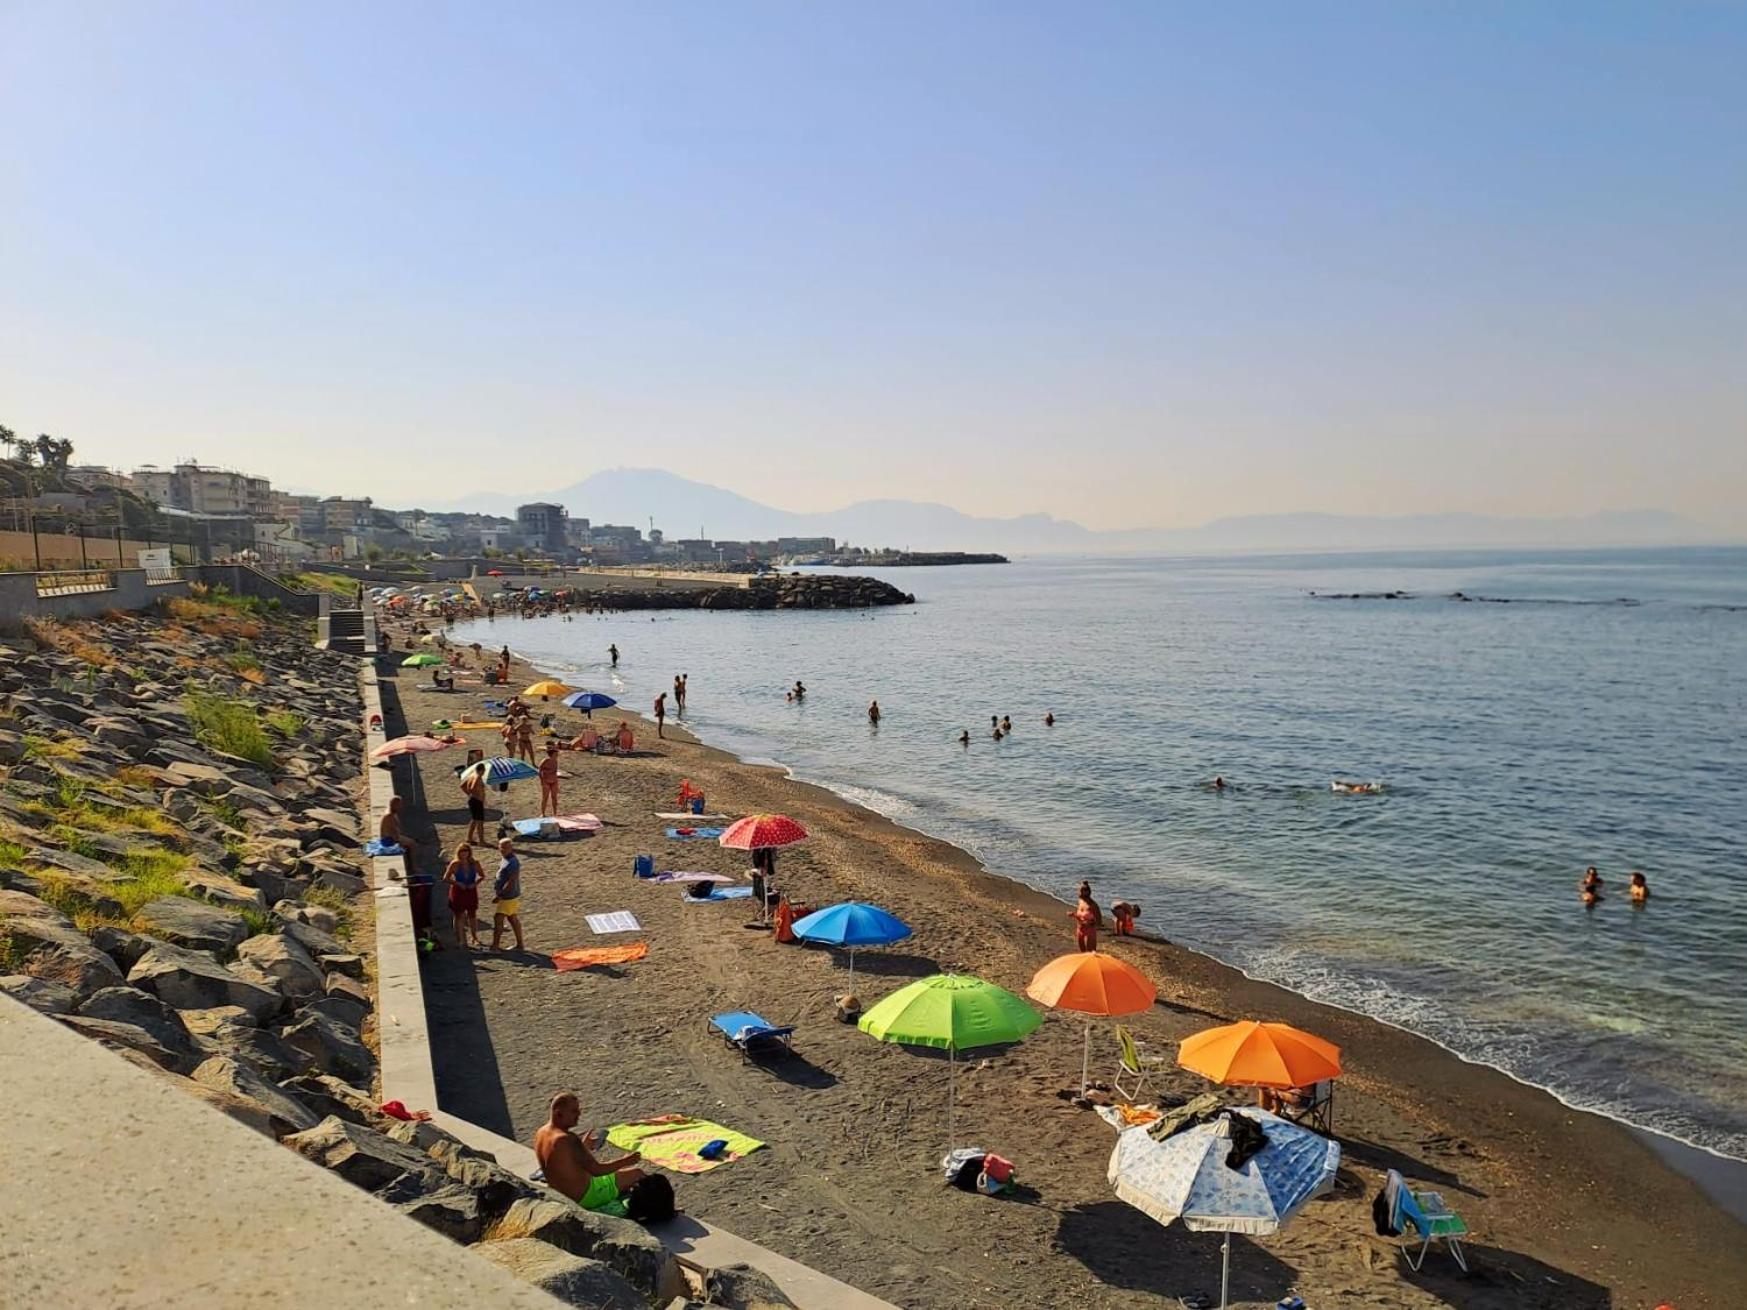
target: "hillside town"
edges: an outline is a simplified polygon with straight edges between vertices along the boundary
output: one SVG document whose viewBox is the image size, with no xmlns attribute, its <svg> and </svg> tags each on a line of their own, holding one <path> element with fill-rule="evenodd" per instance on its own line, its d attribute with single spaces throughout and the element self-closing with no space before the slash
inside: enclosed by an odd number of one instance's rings
<svg viewBox="0 0 1747 1310">
<path fill-rule="evenodd" d="M 0 564 L 15 567 L 68 562 L 71 546 L 58 539 L 44 558 L 44 537 L 77 541 L 80 560 L 104 556 L 103 541 L 116 548 L 108 559 L 140 548 L 169 547 L 179 563 L 241 560 L 282 572 L 313 564 L 471 556 L 600 566 L 641 565 L 740 572 L 790 565 L 899 565 L 913 563 L 993 562 L 996 557 L 861 548 L 828 536 L 780 536 L 759 541 L 669 536 L 658 526 L 596 522 L 554 502 L 534 501 L 518 506 L 514 516 L 388 508 L 372 498 L 302 494 L 275 488 L 267 477 L 190 460 L 169 466 L 143 465 L 129 471 L 72 462 L 72 444 L 55 438 L 21 439 L 0 427 L 10 457 L 0 460 Z"/>
</svg>

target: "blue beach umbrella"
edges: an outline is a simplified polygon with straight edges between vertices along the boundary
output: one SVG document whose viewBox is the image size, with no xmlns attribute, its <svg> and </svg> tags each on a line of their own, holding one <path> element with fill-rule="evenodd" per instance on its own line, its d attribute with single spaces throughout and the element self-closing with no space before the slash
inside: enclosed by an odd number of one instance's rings
<svg viewBox="0 0 1747 1310">
<path fill-rule="evenodd" d="M 611 708 L 617 704 L 616 699 L 601 693 L 583 690 L 571 693 L 563 698 L 561 703 L 569 707 L 582 710 L 587 715 L 591 715 L 593 710 Z"/>
<path fill-rule="evenodd" d="M 791 927 L 795 935 L 805 940 L 849 948 L 850 959 L 849 990 L 854 991 L 854 952 L 857 947 L 888 945 L 909 937 L 913 931 L 898 918 L 877 906 L 856 902 L 847 902 L 825 908 L 795 921 Z"/>
<path fill-rule="evenodd" d="M 1332 1188 L 1340 1160 L 1340 1145 L 1259 1108 L 1241 1107 L 1233 1111 L 1262 1127 L 1267 1144 L 1236 1170 L 1225 1163 L 1232 1146 L 1232 1124 L 1227 1116 L 1183 1130 L 1161 1141 L 1153 1141 L 1144 1124 L 1121 1133 L 1109 1163 L 1108 1176 L 1119 1198 L 1166 1225 L 1179 1219 L 1191 1230 L 1224 1232 L 1221 1308 L 1229 1296 L 1230 1233 L 1273 1234 L 1310 1200 Z"/>
<path fill-rule="evenodd" d="M 485 782 L 489 784 L 506 784 L 512 781 L 537 777 L 538 773 L 535 768 L 524 761 L 510 757 L 490 757 L 468 767 L 464 773 L 483 772 Z"/>
</svg>

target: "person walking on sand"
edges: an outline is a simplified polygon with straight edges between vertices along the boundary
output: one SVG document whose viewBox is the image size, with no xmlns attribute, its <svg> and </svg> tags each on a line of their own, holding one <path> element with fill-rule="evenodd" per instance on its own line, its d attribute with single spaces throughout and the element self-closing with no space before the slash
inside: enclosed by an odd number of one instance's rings
<svg viewBox="0 0 1747 1310">
<path fill-rule="evenodd" d="M 531 764 L 535 763 L 533 739 L 534 733 L 534 724 L 531 714 L 524 708 L 517 721 L 517 757 Z"/>
<path fill-rule="evenodd" d="M 500 950 L 503 930 L 507 922 L 513 932 L 517 952 L 524 950 L 523 930 L 520 915 L 521 879 L 520 863 L 511 839 L 505 838 L 498 842 L 500 863 L 494 882 L 494 933 L 491 950 Z"/>
<path fill-rule="evenodd" d="M 483 770 L 475 767 L 484 760 L 484 751 L 477 749 L 469 749 L 467 761 L 460 772 L 460 785 L 467 802 L 469 821 L 466 838 L 466 842 L 483 844 L 485 840 L 485 799 L 486 784 Z"/>
<path fill-rule="evenodd" d="M 619 663 L 620 654 L 619 650 L 615 644 L 610 644 L 608 650 L 610 658 L 611 667 L 616 668 Z"/>
<path fill-rule="evenodd" d="M 474 948 L 482 947 L 478 927 L 478 888 L 483 879 L 483 870 L 469 842 L 463 842 L 457 848 L 454 857 L 445 868 L 442 881 L 448 885 L 447 896 L 456 946 L 460 948 L 466 946 L 469 940 Z"/>
<path fill-rule="evenodd" d="M 666 692 L 657 695 L 653 708 L 654 715 L 658 728 L 658 737 L 664 737 L 664 723 L 666 715 Z"/>
<path fill-rule="evenodd" d="M 1096 952 L 1098 932 L 1102 922 L 1099 908 L 1093 899 L 1089 883 L 1083 880 L 1079 887 L 1077 904 L 1069 916 L 1076 922 L 1076 945 L 1081 952 Z"/>
<path fill-rule="evenodd" d="M 879 725 L 881 717 L 881 711 L 877 699 L 871 701 L 867 711 L 867 715 L 871 726 L 877 728 Z"/>
<path fill-rule="evenodd" d="M 558 746 L 554 741 L 546 745 L 546 752 L 538 767 L 541 790 L 541 817 L 548 817 L 548 806 L 552 817 L 559 815 L 559 767 Z"/>
<path fill-rule="evenodd" d="M 574 1093 L 564 1092 L 551 1097 L 548 1121 L 536 1131 L 532 1146 L 547 1185 L 587 1210 L 598 1210 L 630 1192 L 644 1178 L 644 1172 L 632 1166 L 642 1162 L 640 1153 L 631 1152 L 610 1163 L 602 1163 L 594 1153 L 606 1144 L 605 1132 L 597 1129 L 579 1138 L 574 1130 L 580 1118 L 580 1102 Z"/>
</svg>

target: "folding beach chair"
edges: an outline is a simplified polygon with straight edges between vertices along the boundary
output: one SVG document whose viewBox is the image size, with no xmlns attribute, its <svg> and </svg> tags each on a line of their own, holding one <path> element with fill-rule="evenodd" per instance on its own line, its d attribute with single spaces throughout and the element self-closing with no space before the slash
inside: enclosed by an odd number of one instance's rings
<svg viewBox="0 0 1747 1310">
<path fill-rule="evenodd" d="M 1119 1067 L 1111 1080 L 1118 1094 L 1132 1102 L 1138 1101 L 1140 1093 L 1148 1081 L 1151 1074 L 1168 1065 L 1167 1059 L 1146 1055 L 1141 1046 L 1126 1027 L 1117 1024 L 1115 1031 L 1120 1046 Z M 1124 1086 L 1124 1078 L 1130 1080 L 1131 1085 Z"/>
<path fill-rule="evenodd" d="M 1448 1207 L 1439 1193 L 1429 1191 L 1415 1192 L 1409 1188 L 1398 1171 L 1390 1170 L 1387 1175 L 1386 1188 L 1393 1199 L 1391 1206 L 1392 1226 L 1409 1239 L 1403 1253 L 1411 1270 L 1419 1272 L 1434 1241 L 1442 1241 L 1463 1272 L 1468 1270 L 1461 1242 L 1468 1236 L 1469 1230 L 1465 1222 Z M 1416 1257 L 1412 1243 L 1415 1237 L 1422 1239 Z"/>
<path fill-rule="evenodd" d="M 792 1052 L 791 1036 L 794 1031 L 793 1026 L 774 1026 L 755 1012 L 723 1012 L 709 1019 L 710 1026 L 721 1032 L 728 1044 L 739 1050 L 743 1057 L 752 1058 L 765 1054 Z"/>
<path fill-rule="evenodd" d="M 1334 1096 L 1334 1080 L 1325 1078 L 1306 1089 L 1295 1089 L 1302 1099 L 1296 1102 L 1282 1101 L 1278 1110 L 1280 1116 L 1300 1125 L 1309 1127 L 1326 1136 L 1332 1136 L 1332 1107 Z"/>
</svg>

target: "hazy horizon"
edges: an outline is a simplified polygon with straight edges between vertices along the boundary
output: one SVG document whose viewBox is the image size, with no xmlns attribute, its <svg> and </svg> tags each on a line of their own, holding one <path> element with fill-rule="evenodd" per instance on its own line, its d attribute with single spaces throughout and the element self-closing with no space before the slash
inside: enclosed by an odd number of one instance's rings
<svg viewBox="0 0 1747 1310">
<path fill-rule="evenodd" d="M 1096 529 L 1187 528 L 1225 517 L 1268 514 L 1578 516 L 1606 510 L 1665 509 L 1732 536 L 1747 536 L 1747 181 L 1737 150 L 1747 119 L 1747 10 L 1697 5 L 1620 8 L 1248 6 L 1240 10 L 923 6 L 854 11 L 526 5 L 503 14 L 404 4 L 264 10 L 205 4 L 73 3 L 0 7 L 0 152 L 12 203 L 0 209 L 0 424 L 72 438 L 80 460 L 130 466 L 196 457 L 299 486 L 407 506 L 564 487 L 604 468 L 659 466 L 776 506 L 814 513 L 876 497 L 935 501 L 984 518 L 1043 512 Z"/>
</svg>

